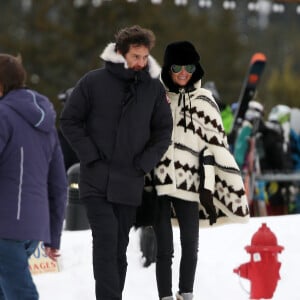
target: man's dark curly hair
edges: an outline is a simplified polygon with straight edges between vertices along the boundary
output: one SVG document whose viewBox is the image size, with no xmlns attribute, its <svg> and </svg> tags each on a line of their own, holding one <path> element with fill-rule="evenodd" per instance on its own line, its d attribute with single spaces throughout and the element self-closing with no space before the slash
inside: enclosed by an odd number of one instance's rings
<svg viewBox="0 0 300 300">
<path fill-rule="evenodd" d="M 121 29 L 115 36 L 116 43 L 116 47 L 115 50 L 120 52 L 123 56 L 124 55 L 129 51 L 131 45 L 138 46 L 144 46 L 150 50 L 154 47 L 155 43 L 155 36 L 153 32 L 151 30 L 143 28 L 138 25 L 134 25 L 134 26 Z"/>
</svg>

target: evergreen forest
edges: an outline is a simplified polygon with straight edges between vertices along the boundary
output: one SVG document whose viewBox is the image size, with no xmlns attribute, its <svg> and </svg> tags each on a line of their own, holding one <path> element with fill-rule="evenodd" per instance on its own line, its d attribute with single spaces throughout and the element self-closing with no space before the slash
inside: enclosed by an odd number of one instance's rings
<svg viewBox="0 0 300 300">
<path fill-rule="evenodd" d="M 156 36 L 156 45 L 151 54 L 161 64 L 165 46 L 170 42 L 177 40 L 191 40 L 200 52 L 201 62 L 206 72 L 203 81 L 214 81 L 219 91 L 222 101 L 227 104 L 237 101 L 252 53 L 263 52 L 267 57 L 267 65 L 260 83 L 256 99 L 262 103 L 267 110 L 277 104 L 284 104 L 294 107 L 300 106 L 300 41 L 299 37 L 300 25 L 300 14 L 296 14 L 297 4 L 293 3 L 284 4 L 284 13 L 249 11 L 249 1 L 238 0 L 235 9 L 224 9 L 222 0 L 214 0 L 209 8 L 199 7 L 200 1 L 187 1 L 187 5 L 176 5 L 174 0 L 151 1 L 147 0 L 126 1 L 122 0 L 30 0 L 11 0 L 9 1 L 0 1 L 0 52 L 21 56 L 28 73 L 28 86 L 48 96 L 55 105 L 58 114 L 63 106 L 56 97 L 59 93 L 74 85 L 83 74 L 102 65 L 99 55 L 107 44 L 114 41 L 114 34 L 123 27 L 137 24 L 152 29 Z"/>
</svg>

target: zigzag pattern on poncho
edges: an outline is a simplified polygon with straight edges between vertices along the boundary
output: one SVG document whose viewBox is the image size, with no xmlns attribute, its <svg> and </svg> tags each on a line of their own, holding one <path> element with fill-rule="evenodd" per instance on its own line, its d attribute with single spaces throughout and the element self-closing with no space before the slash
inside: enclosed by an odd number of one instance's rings
<svg viewBox="0 0 300 300">
<path fill-rule="evenodd" d="M 188 201 L 195 201 L 199 203 L 200 214 L 200 218 L 207 219 L 207 216 L 199 200 L 200 179 L 205 188 L 211 190 L 213 195 L 213 201 L 218 213 L 218 224 L 229 222 L 246 222 L 249 217 L 249 211 L 243 183 L 240 171 L 229 149 L 226 136 L 218 108 L 217 104 L 211 96 L 209 91 L 203 89 L 199 89 L 189 94 L 190 104 L 183 105 L 179 107 L 177 103 L 178 94 L 169 93 L 174 123 L 174 127 L 172 139 L 172 143 L 163 157 L 155 169 L 155 175 L 154 182 L 158 195 L 168 195 Z M 203 167 L 199 162 L 199 153 L 205 151 L 215 159 L 213 165 L 204 165 L 204 178 L 200 178 L 199 168 Z"/>
</svg>

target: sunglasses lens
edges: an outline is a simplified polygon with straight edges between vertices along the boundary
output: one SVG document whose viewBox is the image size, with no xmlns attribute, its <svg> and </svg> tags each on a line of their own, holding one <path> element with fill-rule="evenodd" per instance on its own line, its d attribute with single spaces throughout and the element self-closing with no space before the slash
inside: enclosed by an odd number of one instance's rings
<svg viewBox="0 0 300 300">
<path fill-rule="evenodd" d="M 193 73 L 194 72 L 196 68 L 195 65 L 191 64 L 192 65 L 187 65 L 185 66 L 185 70 L 189 73 Z"/>
<path fill-rule="evenodd" d="M 178 73 L 182 70 L 182 66 L 178 65 L 173 65 L 172 64 L 171 69 L 173 73 Z"/>
<path fill-rule="evenodd" d="M 181 71 L 184 66 L 185 70 L 189 73 L 193 73 L 196 69 L 196 66 L 192 64 L 190 65 L 183 66 L 179 65 L 173 65 L 172 64 L 171 69 L 173 73 L 177 73 L 181 72 Z"/>
</svg>

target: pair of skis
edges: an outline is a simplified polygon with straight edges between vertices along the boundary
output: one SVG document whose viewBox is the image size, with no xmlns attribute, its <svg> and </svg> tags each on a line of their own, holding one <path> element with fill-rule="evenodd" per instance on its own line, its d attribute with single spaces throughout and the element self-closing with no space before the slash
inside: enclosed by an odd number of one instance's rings
<svg viewBox="0 0 300 300">
<path fill-rule="evenodd" d="M 253 55 L 242 86 L 235 113 L 231 131 L 228 136 L 229 143 L 234 147 L 235 140 L 239 129 L 242 123 L 250 101 L 253 100 L 267 61 L 266 56 L 262 53 L 258 52 Z M 265 203 L 262 199 L 253 202 L 256 182 L 256 174 L 261 173 L 258 164 L 259 159 L 256 154 L 256 138 L 258 123 L 253 125 L 253 133 L 249 139 L 249 148 L 247 158 L 247 169 L 244 175 L 244 183 L 249 205 L 252 205 L 253 213 L 256 215 L 262 216 L 267 214 Z"/>
<path fill-rule="evenodd" d="M 234 145 L 235 140 L 237 132 L 239 128 L 247 110 L 249 102 L 254 99 L 255 94 L 258 86 L 267 61 L 265 54 L 260 52 L 256 52 L 251 58 L 249 66 L 247 71 L 237 103 L 237 108 L 234 115 L 234 119 L 231 130 L 228 137 L 229 144 Z"/>
</svg>

